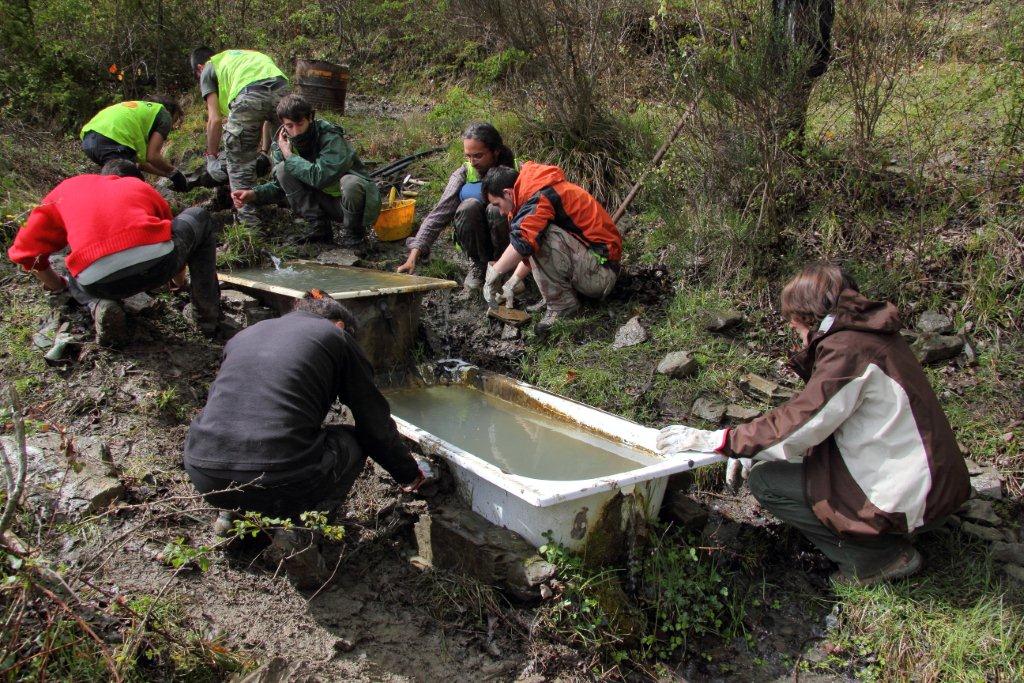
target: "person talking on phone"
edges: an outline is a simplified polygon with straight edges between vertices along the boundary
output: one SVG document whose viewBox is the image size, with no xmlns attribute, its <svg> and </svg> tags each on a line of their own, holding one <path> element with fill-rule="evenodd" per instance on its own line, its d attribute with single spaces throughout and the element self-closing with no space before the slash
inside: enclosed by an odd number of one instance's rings
<svg viewBox="0 0 1024 683">
<path fill-rule="evenodd" d="M 271 152 L 274 169 L 271 180 L 251 189 L 234 190 L 231 195 L 235 206 L 272 203 L 285 198 L 292 210 L 305 225 L 302 241 L 336 242 L 344 247 L 357 248 L 364 246 L 368 229 L 372 226 L 380 212 L 381 202 L 379 191 L 352 146 L 344 137 L 344 131 L 339 125 L 315 117 L 314 109 L 300 94 L 288 94 L 281 99 L 276 110 L 282 124 L 275 138 Z M 340 224 L 340 230 L 334 230 L 334 224 Z"/>
</svg>

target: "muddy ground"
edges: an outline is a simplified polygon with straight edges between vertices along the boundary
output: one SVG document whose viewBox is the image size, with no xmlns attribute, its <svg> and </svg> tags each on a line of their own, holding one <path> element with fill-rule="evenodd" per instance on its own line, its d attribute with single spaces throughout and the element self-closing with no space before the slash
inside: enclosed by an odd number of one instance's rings
<svg viewBox="0 0 1024 683">
<path fill-rule="evenodd" d="M 40 304 L 41 316 L 27 324 L 39 324 L 49 310 L 60 310 L 77 342 L 65 363 L 43 368 L 26 398 L 40 429 L 58 429 L 73 437 L 93 436 L 107 442 L 126 490 L 121 510 L 114 508 L 49 550 L 107 590 L 124 595 L 151 595 L 176 606 L 194 630 L 257 663 L 283 656 L 291 679 L 372 681 L 511 680 L 566 680 L 590 677 L 591 654 L 531 637 L 538 607 L 514 604 L 487 591 L 487 601 L 451 577 L 418 569 L 409 560 L 416 553 L 411 524 L 429 503 L 401 494 L 383 471 L 369 464 L 347 504 L 344 521 L 346 536 L 339 554 L 335 579 L 316 594 L 300 592 L 258 557 L 237 557 L 211 551 L 209 571 L 173 571 L 159 557 L 165 544 L 180 537 L 191 547 L 216 546 L 210 525 L 215 513 L 195 497 L 181 466 L 181 451 L 189 421 L 203 404 L 207 387 L 215 376 L 221 345 L 204 341 L 192 331 L 180 313 L 186 301 L 179 293 L 155 292 L 157 307 L 132 319 L 134 342 L 120 352 L 101 349 L 91 343 L 87 316 L 63 297 L 47 298 L 6 262 L 0 268 L 5 310 L 28 301 Z M 674 675 L 696 680 L 787 678 L 823 635 L 830 606 L 822 562 L 794 537 L 767 526 L 750 499 L 709 493 L 702 500 L 712 511 L 711 546 L 751 579 L 747 589 L 760 595 L 744 619 L 748 636 L 729 643 L 708 639 L 691 650 L 704 653 L 678 665 Z M 427 357 L 460 357 L 489 369 L 517 374 L 524 344 L 545 343 L 528 330 L 511 339 L 502 324 L 486 319 L 484 302 L 459 291 L 428 296 L 424 306 L 421 353 Z M 652 315 L 669 299 L 673 288 L 663 270 L 628 269 L 610 304 L 609 321 L 628 315 L 639 303 Z M 405 257 L 401 245 L 377 245 L 362 262 L 369 267 L 393 268 Z M 445 247 L 437 254 L 464 269 L 467 264 Z M 610 338 L 615 331 L 610 322 L 591 334 Z M 299 255 L 314 256 L 316 249 L 306 248 Z M 778 569 L 771 582 L 759 579 Z"/>
</svg>

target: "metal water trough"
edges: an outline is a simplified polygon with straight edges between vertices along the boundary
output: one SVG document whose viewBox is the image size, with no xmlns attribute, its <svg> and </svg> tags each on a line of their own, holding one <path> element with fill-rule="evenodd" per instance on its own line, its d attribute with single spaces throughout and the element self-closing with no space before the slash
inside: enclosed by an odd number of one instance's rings
<svg viewBox="0 0 1024 683">
<path fill-rule="evenodd" d="M 450 289 L 458 285 L 453 281 L 387 272 L 348 266 L 337 266 L 301 260 L 283 262 L 280 268 L 247 268 L 217 272 L 222 285 L 245 292 L 281 313 L 291 310 L 294 300 L 302 297 L 310 288 L 319 288 L 341 301 L 351 310 L 357 321 L 356 337 L 382 382 L 387 384 L 392 376 L 400 376 L 409 364 L 419 324 L 422 297 L 427 291 Z"/>
<path fill-rule="evenodd" d="M 636 513 L 647 519 L 657 517 L 670 475 L 725 460 L 721 455 L 695 452 L 666 460 L 656 449 L 657 431 L 620 417 L 505 376 L 485 371 L 461 361 L 440 361 L 421 369 L 420 374 L 425 382 L 462 384 L 566 423 L 574 429 L 583 430 L 630 447 L 635 452 L 636 468 L 617 474 L 598 478 L 554 481 L 525 477 L 506 471 L 444 440 L 397 416 L 393 416 L 400 432 L 423 452 L 443 459 L 451 466 L 461 498 L 477 513 L 492 523 L 516 532 L 538 547 L 550 538 L 571 549 L 582 548 L 596 528 L 607 506 L 619 496 L 623 496 L 622 522 Z M 560 454 L 553 452 L 549 456 L 556 459 Z"/>
</svg>

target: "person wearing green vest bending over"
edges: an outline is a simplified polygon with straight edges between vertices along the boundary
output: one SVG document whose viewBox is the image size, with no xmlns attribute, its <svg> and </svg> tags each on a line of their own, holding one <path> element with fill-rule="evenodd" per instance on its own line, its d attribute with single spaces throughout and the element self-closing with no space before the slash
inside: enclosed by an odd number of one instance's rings
<svg viewBox="0 0 1024 683">
<path fill-rule="evenodd" d="M 480 290 L 483 285 L 484 275 L 488 262 L 498 259 L 509 244 L 509 226 L 507 218 L 497 207 L 489 206 L 481 191 L 483 177 L 492 166 L 518 166 L 511 150 L 505 145 L 499 132 L 490 123 L 473 123 L 462 134 L 466 162 L 452 173 L 439 201 L 432 211 L 424 218 L 417 232 L 405 242 L 410 251 L 407 260 L 397 268 L 398 272 L 413 273 L 418 259 L 428 253 L 442 231 L 449 223 L 453 224 L 455 243 L 471 260 L 472 264 L 463 285 L 470 290 Z"/>
<path fill-rule="evenodd" d="M 206 140 L 206 170 L 215 181 L 228 180 L 232 191 L 255 187 L 257 158 L 269 148 L 270 132 L 278 126 L 276 107 L 287 87 L 288 80 L 268 55 L 252 50 L 227 50 L 215 54 L 209 47 L 199 47 L 192 51 L 189 60 L 207 107 Z M 249 223 L 259 223 L 259 215 L 254 205 L 242 205 L 238 211 L 240 220 Z M 218 156 L 223 136 L 224 161 Z"/>
<path fill-rule="evenodd" d="M 362 246 L 368 229 L 372 226 L 380 212 L 381 200 L 379 192 L 340 126 L 318 118 L 310 104 L 298 94 L 287 94 L 277 104 L 276 112 L 282 124 L 272 148 L 273 179 L 252 189 L 233 190 L 232 197 L 235 206 L 272 203 L 286 197 L 292 210 L 307 226 L 305 240 L 329 242 L 333 239 L 344 247 L 355 248 Z M 341 229 L 335 238 L 331 221 L 341 223 Z"/>
<path fill-rule="evenodd" d="M 135 163 L 145 172 L 168 178 L 175 191 L 182 192 L 188 189 L 185 176 L 162 155 L 162 147 L 171 130 L 179 125 L 183 117 L 183 111 L 176 101 L 154 97 L 151 101 L 126 101 L 104 108 L 84 125 L 80 134 L 83 150 L 87 157 L 101 167 L 112 159 L 119 158 Z"/>
</svg>

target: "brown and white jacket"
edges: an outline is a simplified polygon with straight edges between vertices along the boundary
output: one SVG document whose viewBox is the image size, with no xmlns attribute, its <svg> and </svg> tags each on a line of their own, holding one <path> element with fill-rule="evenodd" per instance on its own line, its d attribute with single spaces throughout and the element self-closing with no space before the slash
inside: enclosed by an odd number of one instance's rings
<svg viewBox="0 0 1024 683">
<path fill-rule="evenodd" d="M 966 465 L 947 419 L 917 359 L 899 333 L 901 325 L 894 305 L 869 301 L 853 289 L 843 291 L 835 314 L 825 318 L 818 330 L 812 333 L 807 347 L 792 358 L 793 367 L 807 383 L 803 391 L 787 403 L 757 419 L 729 430 L 721 450 L 725 455 L 770 460 L 805 461 L 805 495 L 816 516 L 829 528 L 840 535 L 872 536 L 884 533 L 907 533 L 955 511 L 969 497 L 970 485 Z"/>
</svg>

